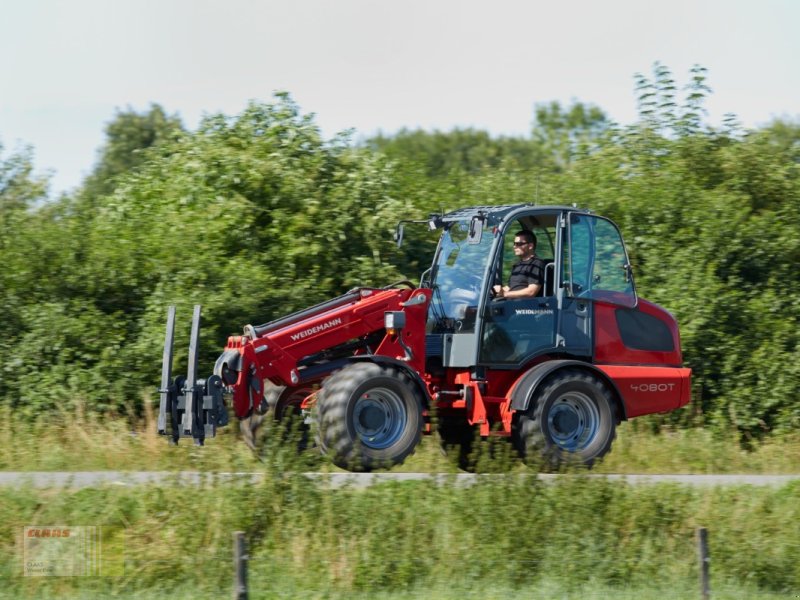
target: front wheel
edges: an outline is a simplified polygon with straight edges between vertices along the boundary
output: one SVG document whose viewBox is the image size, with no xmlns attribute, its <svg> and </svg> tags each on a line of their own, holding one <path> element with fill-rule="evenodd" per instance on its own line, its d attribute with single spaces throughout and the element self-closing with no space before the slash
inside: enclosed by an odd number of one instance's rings
<svg viewBox="0 0 800 600">
<path fill-rule="evenodd" d="M 395 368 L 366 362 L 352 364 L 335 373 L 324 382 L 318 396 L 318 442 L 323 451 L 330 456 L 337 466 L 353 471 L 368 471 L 401 463 L 415 448 L 420 440 L 422 424 L 422 399 L 420 391 L 408 375 Z"/>
<path fill-rule="evenodd" d="M 265 440 L 262 429 L 265 424 L 265 419 L 270 417 L 275 421 L 281 422 L 284 426 L 282 433 L 286 440 L 296 438 L 297 447 L 299 451 L 305 450 L 311 443 L 309 436 L 308 426 L 303 422 L 303 413 L 301 406 L 304 400 L 316 390 L 310 385 L 303 385 L 295 387 L 277 386 L 265 380 L 264 385 L 264 404 L 267 410 L 263 412 L 254 411 L 252 415 L 241 422 L 240 426 L 245 443 L 255 452 L 260 453 Z"/>
<path fill-rule="evenodd" d="M 592 374 L 578 369 L 567 369 L 553 374 L 538 387 L 526 412 L 520 415 L 514 429 L 515 442 L 527 463 L 535 462 L 541 457 L 553 467 L 573 461 L 590 467 L 610 450 L 615 434 L 615 418 L 612 396 L 606 385 Z"/>
</svg>

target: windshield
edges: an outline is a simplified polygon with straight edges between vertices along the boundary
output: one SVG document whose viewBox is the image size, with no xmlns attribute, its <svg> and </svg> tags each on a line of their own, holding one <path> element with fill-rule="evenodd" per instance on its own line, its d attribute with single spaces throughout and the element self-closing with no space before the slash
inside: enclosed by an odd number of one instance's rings
<svg viewBox="0 0 800 600">
<path fill-rule="evenodd" d="M 483 230 L 479 240 L 469 239 L 470 221 L 453 222 L 442 234 L 436 259 L 431 275 L 431 285 L 433 292 L 429 317 L 435 329 L 464 332 L 473 331 L 479 302 L 481 287 L 494 238 L 491 229 L 480 221 L 475 221 L 475 226 L 482 226 Z"/>
</svg>

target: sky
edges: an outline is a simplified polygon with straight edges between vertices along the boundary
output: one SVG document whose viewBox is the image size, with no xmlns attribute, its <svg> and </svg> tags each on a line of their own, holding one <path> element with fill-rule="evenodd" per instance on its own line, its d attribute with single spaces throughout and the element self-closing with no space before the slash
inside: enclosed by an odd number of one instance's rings
<svg viewBox="0 0 800 600">
<path fill-rule="evenodd" d="M 577 101 L 597 105 L 620 125 L 636 120 L 635 74 L 650 76 L 656 61 L 670 68 L 679 86 L 687 83 L 693 64 L 705 66 L 713 93 L 706 104 L 712 125 L 733 112 L 745 127 L 761 127 L 776 118 L 800 119 L 800 1 L 792 0 L 261 0 L 0 0 L 0 160 L 28 145 L 33 149 L 36 172 L 51 176 L 51 195 L 74 189 L 91 170 L 104 139 L 104 128 L 119 110 L 145 111 L 156 102 L 192 130 L 205 114 L 237 115 L 250 100 L 270 101 L 276 91 L 288 91 L 304 113 L 312 113 L 326 138 L 352 128 L 356 140 L 381 132 L 391 134 L 402 128 L 437 130 L 472 127 L 498 135 L 530 135 L 535 104 Z"/>
</svg>

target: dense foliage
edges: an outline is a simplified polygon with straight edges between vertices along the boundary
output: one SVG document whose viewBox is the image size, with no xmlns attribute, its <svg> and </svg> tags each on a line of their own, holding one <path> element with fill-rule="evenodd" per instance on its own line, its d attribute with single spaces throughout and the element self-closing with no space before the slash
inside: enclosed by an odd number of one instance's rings
<svg viewBox="0 0 800 600">
<path fill-rule="evenodd" d="M 39 413 L 81 405 L 100 411 L 129 413 L 156 384 L 166 306 L 175 302 L 185 323 L 193 303 L 204 304 L 205 369 L 227 336 L 246 323 L 263 322 L 362 284 L 382 285 L 401 278 L 416 278 L 429 261 L 432 239 L 410 231 L 402 251 L 393 246 L 390 234 L 397 220 L 467 205 L 519 202 L 576 203 L 614 218 L 621 226 L 633 258 L 640 294 L 669 308 L 681 323 L 686 363 L 695 370 L 694 405 L 671 419 L 736 426 L 746 437 L 800 426 L 800 349 L 798 327 L 800 288 L 800 123 L 779 121 L 753 131 L 742 130 L 731 116 L 720 129 L 703 123 L 703 99 L 709 92 L 702 68 L 692 70 L 690 83 L 680 93 L 667 68 L 657 65 L 651 78 L 638 76 L 640 120 L 624 128 L 609 121 L 600 108 L 584 104 L 539 106 L 530 138 L 495 138 L 474 129 L 443 132 L 404 131 L 355 145 L 344 135 L 325 141 L 311 116 L 304 115 L 286 94 L 269 103 L 252 103 L 238 116 L 211 115 L 192 133 L 155 105 L 147 114 L 120 113 L 110 125 L 96 168 L 79 191 L 56 200 L 46 200 L 46 183 L 31 175 L 31 156 L 25 152 L 0 156 L 0 400 L 15 411 Z M 184 345 L 189 331 L 179 330 L 177 344 Z"/>
</svg>

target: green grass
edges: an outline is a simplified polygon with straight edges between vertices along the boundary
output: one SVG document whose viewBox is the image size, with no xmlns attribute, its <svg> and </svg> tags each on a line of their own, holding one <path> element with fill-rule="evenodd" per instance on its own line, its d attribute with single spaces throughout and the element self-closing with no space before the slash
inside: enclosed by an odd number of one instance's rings
<svg viewBox="0 0 800 600">
<path fill-rule="evenodd" d="M 800 435 L 775 436 L 753 444 L 748 450 L 740 444 L 738 434 L 734 432 L 716 432 L 700 428 L 662 428 L 658 434 L 650 429 L 647 417 L 621 424 L 618 430 L 618 435 L 611 452 L 595 471 L 603 473 L 676 473 L 717 474 L 746 473 L 751 474 L 800 474 Z"/>
<path fill-rule="evenodd" d="M 327 489 L 305 478 L 280 456 L 263 464 L 265 476 L 259 483 L 223 482 L 210 477 L 204 486 L 167 485 L 130 487 L 104 486 L 89 490 L 0 488 L 0 598 L 206 598 L 230 595 L 232 531 L 245 531 L 249 544 L 252 598 L 373 598 L 388 600 L 399 598 L 690 598 L 699 595 L 695 536 L 698 526 L 708 527 L 714 598 L 794 598 L 800 591 L 800 482 L 774 487 L 691 488 L 673 484 L 634 486 L 576 476 L 545 485 L 533 477 L 499 476 L 470 486 L 426 481 L 379 484 L 366 489 Z M 22 578 L 20 539 L 23 525 L 102 525 L 124 531 L 125 573 L 117 578 Z"/>
<path fill-rule="evenodd" d="M 305 470 L 334 468 L 310 453 L 297 457 L 292 441 L 282 440 L 277 429 L 266 439 L 263 462 L 255 460 L 232 426 L 202 449 L 185 442 L 173 448 L 156 434 L 152 417 L 132 426 L 125 420 L 100 421 L 89 417 L 64 416 L 61 422 L 24 423 L 11 419 L 0 426 L 0 468 L 7 470 L 198 470 L 210 473 L 204 485 L 103 486 L 80 490 L 66 489 L 0 488 L 0 598 L 187 598 L 228 597 L 231 592 L 231 533 L 245 530 L 250 544 L 251 598 L 371 599 L 558 598 L 698 598 L 695 529 L 709 527 L 714 598 L 800 598 L 800 482 L 778 487 L 689 488 L 674 484 L 637 486 L 576 476 L 545 484 L 514 458 L 510 446 L 498 438 L 475 445 L 478 470 L 513 472 L 513 478 L 500 475 L 471 486 L 427 481 L 379 484 L 365 490 L 329 490 L 300 475 Z M 699 429 L 653 431 L 647 419 L 622 424 L 613 451 L 595 471 L 623 473 L 796 473 L 800 462 L 800 437 L 772 438 L 745 451 L 734 437 Z M 125 533 L 125 575 L 118 578 L 23 578 L 19 537 L 24 525 L 104 525 Z M 397 471 L 457 472 L 441 451 L 436 436 L 427 436 L 415 455 Z M 215 471 L 259 471 L 265 475 L 258 483 L 219 480 Z"/>
<path fill-rule="evenodd" d="M 546 580 L 537 581 L 524 588 L 515 588 L 486 584 L 468 587 L 440 583 L 430 587 L 420 587 L 389 591 L 373 591 L 366 593 L 283 588 L 279 589 L 266 577 L 259 575 L 251 580 L 250 599 L 255 600 L 384 600 L 506 600 L 511 598 L 518 600 L 638 600 L 687 600 L 701 597 L 698 585 L 642 586 L 610 586 L 601 584 L 589 583 L 573 588 L 566 587 L 556 581 Z M 69 593 L 66 597 L 62 592 L 39 590 L 38 600 L 104 600 L 110 597 L 122 597 L 134 600 L 196 600 L 200 597 L 221 598 L 231 598 L 232 586 L 224 586 L 201 597 L 196 587 L 188 585 L 163 592 L 157 589 L 141 590 L 127 590 L 115 595 L 112 589 L 101 586 L 91 586 Z M 714 600 L 796 600 L 799 594 L 792 592 L 772 592 L 760 590 L 751 586 L 735 584 L 723 584 L 712 587 Z M 16 600 L 18 591 L 14 589 L 7 592 L 0 591 L 0 599 Z"/>
<path fill-rule="evenodd" d="M 202 448 L 193 447 L 191 440 L 182 440 L 178 447 L 170 447 L 164 438 L 156 434 L 153 416 L 132 424 L 124 419 L 101 419 L 65 414 L 57 421 L 51 419 L 33 423 L 11 418 L 0 423 L 0 469 L 10 471 L 149 470 L 201 470 L 205 471 L 260 470 L 260 464 L 242 442 L 235 423 L 223 429 Z M 653 433 L 647 417 L 622 424 L 611 452 L 594 470 L 600 473 L 700 473 L 794 474 L 800 472 L 800 435 L 768 438 L 748 449 L 743 448 L 735 434 L 717 433 L 699 428 L 676 429 L 662 428 L 660 433 Z M 425 437 L 414 455 L 395 471 L 451 472 L 457 469 L 442 455 L 436 435 Z M 499 452 L 513 463 L 513 453 L 504 440 L 496 439 L 475 445 L 481 461 Z M 320 469 L 320 463 L 309 456 L 308 469 Z M 511 465 L 522 471 L 521 465 Z"/>
</svg>

